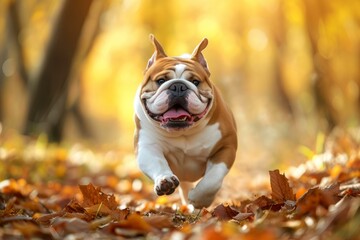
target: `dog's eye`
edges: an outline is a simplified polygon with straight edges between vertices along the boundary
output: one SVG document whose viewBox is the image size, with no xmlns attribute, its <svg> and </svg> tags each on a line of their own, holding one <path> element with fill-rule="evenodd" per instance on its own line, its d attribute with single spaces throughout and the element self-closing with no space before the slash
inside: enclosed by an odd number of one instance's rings
<svg viewBox="0 0 360 240">
<path fill-rule="evenodd" d="M 158 85 L 163 85 L 161 84 L 165 83 L 166 80 L 163 78 L 161 78 L 156 81 Z"/>
<path fill-rule="evenodd" d="M 198 80 L 192 80 L 191 82 L 196 86 L 198 86 L 200 83 L 200 81 Z"/>
</svg>

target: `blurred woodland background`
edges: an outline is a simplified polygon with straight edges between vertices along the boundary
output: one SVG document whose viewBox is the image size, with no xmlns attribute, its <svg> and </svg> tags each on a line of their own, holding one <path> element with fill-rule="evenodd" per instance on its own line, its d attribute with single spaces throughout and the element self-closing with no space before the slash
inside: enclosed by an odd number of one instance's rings
<svg viewBox="0 0 360 240">
<path fill-rule="evenodd" d="M 72 143 L 84 141 L 99 144 L 111 144 L 131 154 L 133 147 L 133 98 L 147 62 L 154 50 L 147 36 L 153 32 L 169 55 L 179 55 L 185 52 L 191 52 L 203 37 L 209 38 L 209 45 L 204 52 L 214 81 L 221 89 L 234 113 L 238 124 L 239 140 L 238 164 L 243 166 L 250 162 L 262 167 L 288 165 L 301 159 L 307 148 L 299 154 L 299 146 L 305 146 L 315 152 L 316 140 L 336 127 L 355 128 L 359 126 L 360 102 L 360 1 L 356 0 L 234 0 L 230 1 L 200 0 L 75 0 L 1 0 L 0 8 L 0 139 L 16 133 L 34 136 L 44 133 L 51 141 Z"/>
</svg>

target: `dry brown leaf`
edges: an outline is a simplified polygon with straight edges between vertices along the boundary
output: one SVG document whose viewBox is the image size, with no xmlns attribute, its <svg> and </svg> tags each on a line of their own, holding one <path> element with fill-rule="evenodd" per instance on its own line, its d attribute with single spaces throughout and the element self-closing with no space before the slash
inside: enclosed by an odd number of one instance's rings
<svg viewBox="0 0 360 240">
<path fill-rule="evenodd" d="M 247 202 L 244 209 L 246 211 L 244 212 L 256 213 L 259 208 L 263 210 L 279 211 L 285 204 L 286 203 L 282 202 L 278 203 L 271 199 L 263 195 L 253 201 Z"/>
<path fill-rule="evenodd" d="M 304 195 L 299 198 L 297 202 L 297 206 L 296 211 L 298 216 L 302 216 L 306 214 L 309 214 L 315 216 L 316 214 L 316 210 L 320 202 L 321 196 L 321 192 L 319 188 L 318 187 L 314 187 L 314 188 L 309 189 Z"/>
<path fill-rule="evenodd" d="M 100 203 L 89 207 L 86 207 L 85 210 L 90 214 L 96 217 L 99 216 L 103 216 L 110 215 L 112 211 L 104 204 Z"/>
<path fill-rule="evenodd" d="M 94 205 L 99 204 L 101 203 L 105 205 L 111 210 L 115 210 L 118 206 L 118 204 L 115 199 L 114 195 L 110 195 L 102 192 L 100 187 L 95 188 L 91 183 L 87 185 L 79 185 L 79 187 L 83 195 L 84 200 L 83 201 L 83 207 L 90 207 Z"/>
<path fill-rule="evenodd" d="M 82 219 L 86 221 L 90 221 L 94 219 L 96 216 L 91 214 L 87 212 L 85 208 L 80 205 L 77 201 L 78 200 L 73 200 L 63 209 L 64 213 L 63 217 L 72 218 L 77 218 Z"/>
<path fill-rule="evenodd" d="M 309 214 L 313 216 L 316 216 L 316 209 L 320 206 L 326 209 L 331 205 L 332 205 L 336 203 L 341 199 L 337 196 L 340 194 L 340 184 L 336 183 L 324 188 L 315 187 L 310 189 L 302 196 L 298 199 L 296 213 L 297 211 L 298 216 L 303 216 L 301 215 Z"/>
<path fill-rule="evenodd" d="M 111 234 L 128 237 L 132 237 L 142 235 L 144 235 L 155 230 L 157 230 L 148 223 L 138 214 L 133 213 L 129 215 L 126 219 L 117 223 L 112 223 L 106 228 L 108 232 L 112 233 Z"/>
<path fill-rule="evenodd" d="M 5 209 L 0 211 L 0 217 L 3 218 L 1 217 L 11 216 L 14 212 L 15 211 L 14 208 L 15 203 L 17 200 L 17 198 L 16 197 L 12 197 L 7 203 L 5 206 Z"/>
<path fill-rule="evenodd" d="M 220 220 L 225 221 L 233 219 L 235 216 L 239 214 L 239 211 L 238 211 L 227 205 L 221 204 L 214 209 L 212 214 Z"/>
<path fill-rule="evenodd" d="M 125 220 L 128 215 L 130 214 L 130 210 L 127 208 L 125 209 L 116 209 L 111 211 L 111 215 L 112 219 L 119 222 L 120 221 L 121 221 Z"/>
<path fill-rule="evenodd" d="M 240 212 L 235 216 L 234 215 L 233 219 L 239 221 L 239 222 L 247 219 L 250 219 L 256 215 L 253 213 L 244 213 Z"/>
<path fill-rule="evenodd" d="M 276 202 L 275 201 L 263 195 L 262 195 L 252 202 L 254 204 L 263 209 L 267 209 L 272 208 L 270 207 L 276 204 Z"/>
<path fill-rule="evenodd" d="M 65 212 L 72 213 L 85 213 L 86 211 L 86 209 L 79 204 L 76 200 L 72 200 L 72 201 L 68 203 L 64 210 Z"/>
<path fill-rule="evenodd" d="M 273 200 L 279 202 L 284 202 L 288 200 L 296 201 L 296 197 L 292 189 L 289 184 L 288 180 L 285 176 L 284 174 L 280 174 L 278 169 L 273 171 L 269 171 L 270 176 L 270 180 L 272 192 L 271 195 Z"/>
<path fill-rule="evenodd" d="M 46 225 L 44 226 L 50 225 L 50 222 L 53 218 L 62 216 L 66 213 L 62 211 L 61 212 L 57 212 L 49 214 L 45 214 L 40 216 L 37 215 L 32 217 L 37 221 L 35 222 L 37 222 L 41 225 Z"/>
<path fill-rule="evenodd" d="M 321 204 L 326 208 L 330 207 L 329 206 L 334 204 L 338 202 L 340 199 L 341 198 L 337 196 L 340 194 L 340 184 L 336 182 L 336 183 L 330 185 L 325 187 L 320 188 L 322 193 Z"/>
</svg>

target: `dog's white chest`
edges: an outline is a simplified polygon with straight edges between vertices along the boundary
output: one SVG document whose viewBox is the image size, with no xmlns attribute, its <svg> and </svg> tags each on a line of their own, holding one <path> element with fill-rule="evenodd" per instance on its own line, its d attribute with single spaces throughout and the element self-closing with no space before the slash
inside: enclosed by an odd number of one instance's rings
<svg viewBox="0 0 360 240">
<path fill-rule="evenodd" d="M 163 148 L 164 154 L 169 164 L 176 175 L 181 179 L 193 181 L 202 177 L 206 168 L 206 163 L 209 159 L 211 151 L 221 138 L 222 137 L 221 132 L 219 128 L 219 123 L 207 126 L 201 131 L 193 135 L 189 136 L 183 136 L 175 138 L 166 138 L 161 144 Z"/>
<path fill-rule="evenodd" d="M 219 129 L 219 124 L 217 123 L 212 125 L 207 126 L 201 131 L 193 135 L 189 136 L 183 136 L 175 138 L 167 138 L 164 145 L 165 149 L 164 148 L 165 152 L 170 152 L 179 151 L 188 157 L 203 158 L 207 158 L 209 155 L 212 149 L 221 138 L 221 133 Z"/>
</svg>

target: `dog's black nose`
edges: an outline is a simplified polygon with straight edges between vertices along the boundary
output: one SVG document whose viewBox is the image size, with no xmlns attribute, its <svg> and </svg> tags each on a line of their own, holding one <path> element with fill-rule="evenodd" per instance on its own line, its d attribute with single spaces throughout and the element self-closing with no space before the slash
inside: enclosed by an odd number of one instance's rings
<svg viewBox="0 0 360 240">
<path fill-rule="evenodd" d="M 186 91 L 189 88 L 183 83 L 176 83 L 172 84 L 169 88 L 170 92 L 171 90 L 173 95 L 174 94 L 176 96 L 180 96 L 184 95 Z"/>
</svg>

